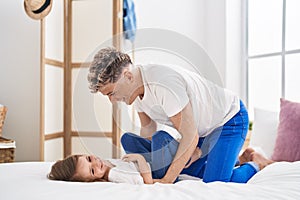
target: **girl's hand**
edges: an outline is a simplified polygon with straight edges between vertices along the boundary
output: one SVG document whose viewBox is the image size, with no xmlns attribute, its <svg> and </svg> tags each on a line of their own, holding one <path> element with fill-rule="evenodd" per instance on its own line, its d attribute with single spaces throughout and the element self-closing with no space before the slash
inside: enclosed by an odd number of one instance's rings
<svg viewBox="0 0 300 200">
<path fill-rule="evenodd" d="M 152 173 L 151 175 L 151 170 L 145 159 L 142 155 L 138 154 L 127 154 L 122 157 L 123 162 L 124 161 L 129 162 L 136 162 L 138 166 L 140 174 L 143 178 L 144 183 L 149 184 L 153 184 Z"/>
<path fill-rule="evenodd" d="M 144 159 L 144 157 L 142 155 L 138 154 L 127 154 L 123 156 L 122 159 L 123 161 L 130 162 L 138 162 Z"/>
</svg>

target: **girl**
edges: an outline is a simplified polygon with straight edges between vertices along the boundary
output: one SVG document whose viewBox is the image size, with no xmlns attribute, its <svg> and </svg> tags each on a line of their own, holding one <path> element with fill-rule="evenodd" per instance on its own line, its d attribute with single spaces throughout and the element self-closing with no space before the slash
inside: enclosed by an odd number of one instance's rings
<svg viewBox="0 0 300 200">
<path fill-rule="evenodd" d="M 62 160 L 57 161 L 52 167 L 51 171 L 48 175 L 48 178 L 52 180 L 74 181 L 85 182 L 103 181 L 112 182 L 116 182 L 120 183 L 123 182 L 134 184 L 142 184 L 144 183 L 149 184 L 153 183 L 150 167 L 142 155 L 138 154 L 126 154 L 121 161 L 121 159 L 114 159 L 104 160 L 100 158 L 93 155 L 72 155 Z"/>
<path fill-rule="evenodd" d="M 150 153 L 131 153 L 127 154 L 121 159 L 110 159 L 104 160 L 93 155 L 72 155 L 58 161 L 52 166 L 51 171 L 48 175 L 48 178 L 52 180 L 75 181 L 85 182 L 102 181 L 137 184 L 153 184 L 154 179 L 158 179 L 163 177 L 172 161 L 175 154 L 176 154 L 178 143 L 174 138 L 164 131 L 157 131 L 154 135 L 151 141 L 149 139 L 149 148 L 151 148 Z M 185 167 L 188 167 L 201 156 L 201 152 L 198 147 Z M 129 136 L 128 133 L 123 135 L 123 140 L 129 137 L 131 138 L 135 136 Z"/>
</svg>

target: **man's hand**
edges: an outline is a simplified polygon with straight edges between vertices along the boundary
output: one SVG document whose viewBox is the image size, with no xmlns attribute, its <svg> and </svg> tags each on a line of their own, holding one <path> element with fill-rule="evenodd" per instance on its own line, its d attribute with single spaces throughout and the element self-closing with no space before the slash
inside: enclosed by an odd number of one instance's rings
<svg viewBox="0 0 300 200">
<path fill-rule="evenodd" d="M 163 178 L 161 179 L 153 179 L 153 183 L 158 183 L 167 184 L 171 184 L 174 182 L 170 181 L 167 180 Z"/>
</svg>

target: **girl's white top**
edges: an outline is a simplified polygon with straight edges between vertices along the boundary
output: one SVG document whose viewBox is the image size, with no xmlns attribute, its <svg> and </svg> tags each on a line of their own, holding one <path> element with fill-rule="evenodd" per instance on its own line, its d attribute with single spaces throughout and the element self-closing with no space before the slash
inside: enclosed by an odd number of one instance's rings
<svg viewBox="0 0 300 200">
<path fill-rule="evenodd" d="M 134 162 L 126 162 L 120 159 L 108 159 L 108 161 L 115 165 L 110 171 L 108 176 L 108 180 L 111 182 L 120 183 L 141 184 L 145 184 L 144 183 L 142 176 L 140 174 L 138 165 Z"/>
</svg>

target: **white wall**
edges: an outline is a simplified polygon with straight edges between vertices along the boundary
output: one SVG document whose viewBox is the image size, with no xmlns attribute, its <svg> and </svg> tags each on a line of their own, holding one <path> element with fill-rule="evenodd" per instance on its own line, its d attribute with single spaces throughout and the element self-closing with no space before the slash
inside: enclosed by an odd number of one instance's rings
<svg viewBox="0 0 300 200">
<path fill-rule="evenodd" d="M 219 72 L 223 82 L 223 86 L 225 86 L 226 75 L 225 73 L 226 65 L 225 60 L 226 62 L 226 54 L 225 50 L 226 40 L 226 9 L 225 11 L 226 0 L 202 0 L 203 12 L 204 18 L 204 22 L 200 29 L 203 32 L 204 36 L 202 43 L 204 49 L 206 49 L 207 53 L 214 63 L 216 67 Z"/>
<path fill-rule="evenodd" d="M 157 0 L 135 0 L 135 7 L 137 18 L 137 28 L 156 28 L 167 29 L 175 31 L 184 35 L 199 43 L 203 43 L 205 38 L 202 27 L 204 26 L 205 22 L 205 8 L 204 6 L 207 0 L 163 0 L 165 1 Z"/>
<path fill-rule="evenodd" d="M 245 68 L 243 65 L 243 59 L 245 55 L 243 46 L 244 36 L 243 28 L 244 24 L 243 19 L 245 13 L 243 13 L 243 5 L 242 1 L 238 0 L 227 0 L 226 5 L 226 52 L 226 61 L 225 76 L 226 78 L 225 83 L 226 87 L 235 92 L 239 95 L 244 102 L 246 102 L 246 85 L 245 81 L 244 81 L 246 77 Z"/>
<path fill-rule="evenodd" d="M 138 28 L 158 28 L 172 30 L 189 38 L 203 48 L 214 64 L 224 86 L 232 90 L 242 97 L 244 96 L 241 85 L 242 79 L 240 76 L 242 66 L 241 63 L 241 18 L 240 0 L 233 0 L 229 1 L 223 0 L 166 0 L 162 1 L 158 0 L 136 0 L 135 2 L 137 18 L 137 24 Z"/>
<path fill-rule="evenodd" d="M 16 140 L 16 161 L 35 160 L 39 160 L 39 105 L 40 93 L 39 89 L 40 75 L 40 26 L 39 21 L 34 21 L 25 14 L 23 7 L 23 1 L 0 1 L 0 28 L 1 26 L 0 39 L 0 103 L 6 105 L 8 109 L 7 117 L 5 121 L 3 133 L 4 137 Z"/>
</svg>

